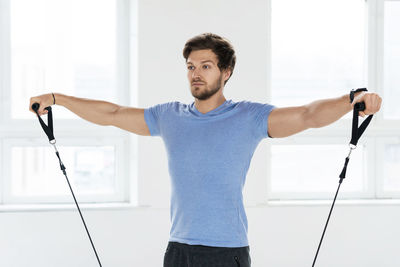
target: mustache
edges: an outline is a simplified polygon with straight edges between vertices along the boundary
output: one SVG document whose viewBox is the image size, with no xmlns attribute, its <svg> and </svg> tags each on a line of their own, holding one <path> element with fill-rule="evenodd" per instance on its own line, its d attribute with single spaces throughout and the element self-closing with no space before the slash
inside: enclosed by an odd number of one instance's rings
<svg viewBox="0 0 400 267">
<path fill-rule="evenodd" d="M 199 79 L 195 79 L 197 80 L 192 80 L 191 83 L 194 84 L 192 83 L 197 83 L 202 82 L 200 83 L 205 83 L 205 82 Z"/>
</svg>

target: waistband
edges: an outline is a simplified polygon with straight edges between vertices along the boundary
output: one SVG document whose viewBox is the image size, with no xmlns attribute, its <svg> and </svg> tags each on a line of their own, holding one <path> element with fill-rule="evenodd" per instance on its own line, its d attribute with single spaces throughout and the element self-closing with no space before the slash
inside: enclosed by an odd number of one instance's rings
<svg viewBox="0 0 400 267">
<path fill-rule="evenodd" d="M 179 248 L 187 250 L 202 251 L 228 251 L 241 250 L 245 250 L 249 251 L 250 249 L 250 247 L 249 246 L 241 247 L 218 247 L 199 245 L 190 245 L 188 244 L 171 241 L 169 241 L 168 244 L 168 248 L 173 247 Z"/>
</svg>

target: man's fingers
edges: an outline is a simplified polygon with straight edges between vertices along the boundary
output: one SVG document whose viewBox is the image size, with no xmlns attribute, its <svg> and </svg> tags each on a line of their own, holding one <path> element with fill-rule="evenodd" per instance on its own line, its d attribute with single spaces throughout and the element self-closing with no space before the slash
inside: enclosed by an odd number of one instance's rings
<svg viewBox="0 0 400 267">
<path fill-rule="evenodd" d="M 382 98 L 380 97 L 379 96 L 378 106 L 378 110 L 380 110 L 382 102 Z"/>
<path fill-rule="evenodd" d="M 366 94 L 361 94 L 356 98 L 355 99 L 352 103 L 353 107 L 356 102 L 364 102 L 366 107 L 364 111 L 359 111 L 359 115 L 363 117 L 370 114 L 374 114 L 380 110 L 382 99 L 378 94 L 374 93 L 364 93 Z"/>
<path fill-rule="evenodd" d="M 366 95 L 366 105 L 368 108 L 365 112 L 365 113 L 370 114 L 374 114 L 380 110 L 381 97 L 378 95 L 374 93 L 370 93 L 372 94 Z"/>
<path fill-rule="evenodd" d="M 41 115 L 49 113 L 44 109 L 48 106 L 51 106 L 53 102 L 53 98 L 51 94 L 44 94 L 42 95 L 41 95 L 33 97 L 30 98 L 30 103 L 29 110 L 34 113 L 36 112 L 32 109 L 32 105 L 35 103 L 38 103 L 39 105 L 38 114 Z"/>
<path fill-rule="evenodd" d="M 29 107 L 29 111 L 30 111 L 36 114 L 36 113 L 32 108 L 32 104 L 35 103 L 39 103 L 40 107 L 39 107 L 38 111 L 37 111 L 40 116 L 47 114 L 48 114 L 48 110 L 47 110 L 40 105 L 39 101 L 34 101 L 36 102 L 31 102 Z"/>
</svg>

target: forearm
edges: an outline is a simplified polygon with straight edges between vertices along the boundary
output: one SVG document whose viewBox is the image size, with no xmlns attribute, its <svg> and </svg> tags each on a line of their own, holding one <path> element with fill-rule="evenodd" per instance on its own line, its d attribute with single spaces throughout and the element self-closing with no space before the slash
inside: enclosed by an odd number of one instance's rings
<svg viewBox="0 0 400 267">
<path fill-rule="evenodd" d="M 336 121 L 353 109 L 349 99 L 349 95 L 347 94 L 337 98 L 318 100 L 306 105 L 307 109 L 306 117 L 306 121 L 308 122 L 310 128 L 317 128 L 326 126 Z"/>
<path fill-rule="evenodd" d="M 114 113 L 119 107 L 119 105 L 104 101 L 96 100 L 81 98 L 55 93 L 56 104 L 63 106 L 80 117 L 86 120 L 96 124 L 103 125 L 111 125 L 112 118 Z"/>
</svg>

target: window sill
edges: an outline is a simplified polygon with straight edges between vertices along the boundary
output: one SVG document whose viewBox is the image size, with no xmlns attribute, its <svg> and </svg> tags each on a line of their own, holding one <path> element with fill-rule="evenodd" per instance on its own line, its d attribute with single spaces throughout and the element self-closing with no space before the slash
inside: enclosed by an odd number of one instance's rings
<svg viewBox="0 0 400 267">
<path fill-rule="evenodd" d="M 268 207 L 301 206 L 328 206 L 332 205 L 333 199 L 331 200 L 270 200 L 264 203 L 255 206 L 257 207 L 262 206 Z M 350 200 L 336 200 L 335 206 L 388 206 L 392 205 L 396 206 L 400 205 L 400 199 L 354 199 Z"/>
<path fill-rule="evenodd" d="M 66 211 L 77 210 L 76 204 L 72 203 L 70 204 L 14 204 L 0 205 L 0 212 L 34 212 L 39 211 L 39 212 L 43 211 L 47 212 L 48 211 Z M 139 206 L 129 203 L 119 202 L 121 203 L 99 203 L 83 204 L 79 204 L 80 210 L 115 210 L 136 209 L 145 209 L 151 206 Z"/>
</svg>

